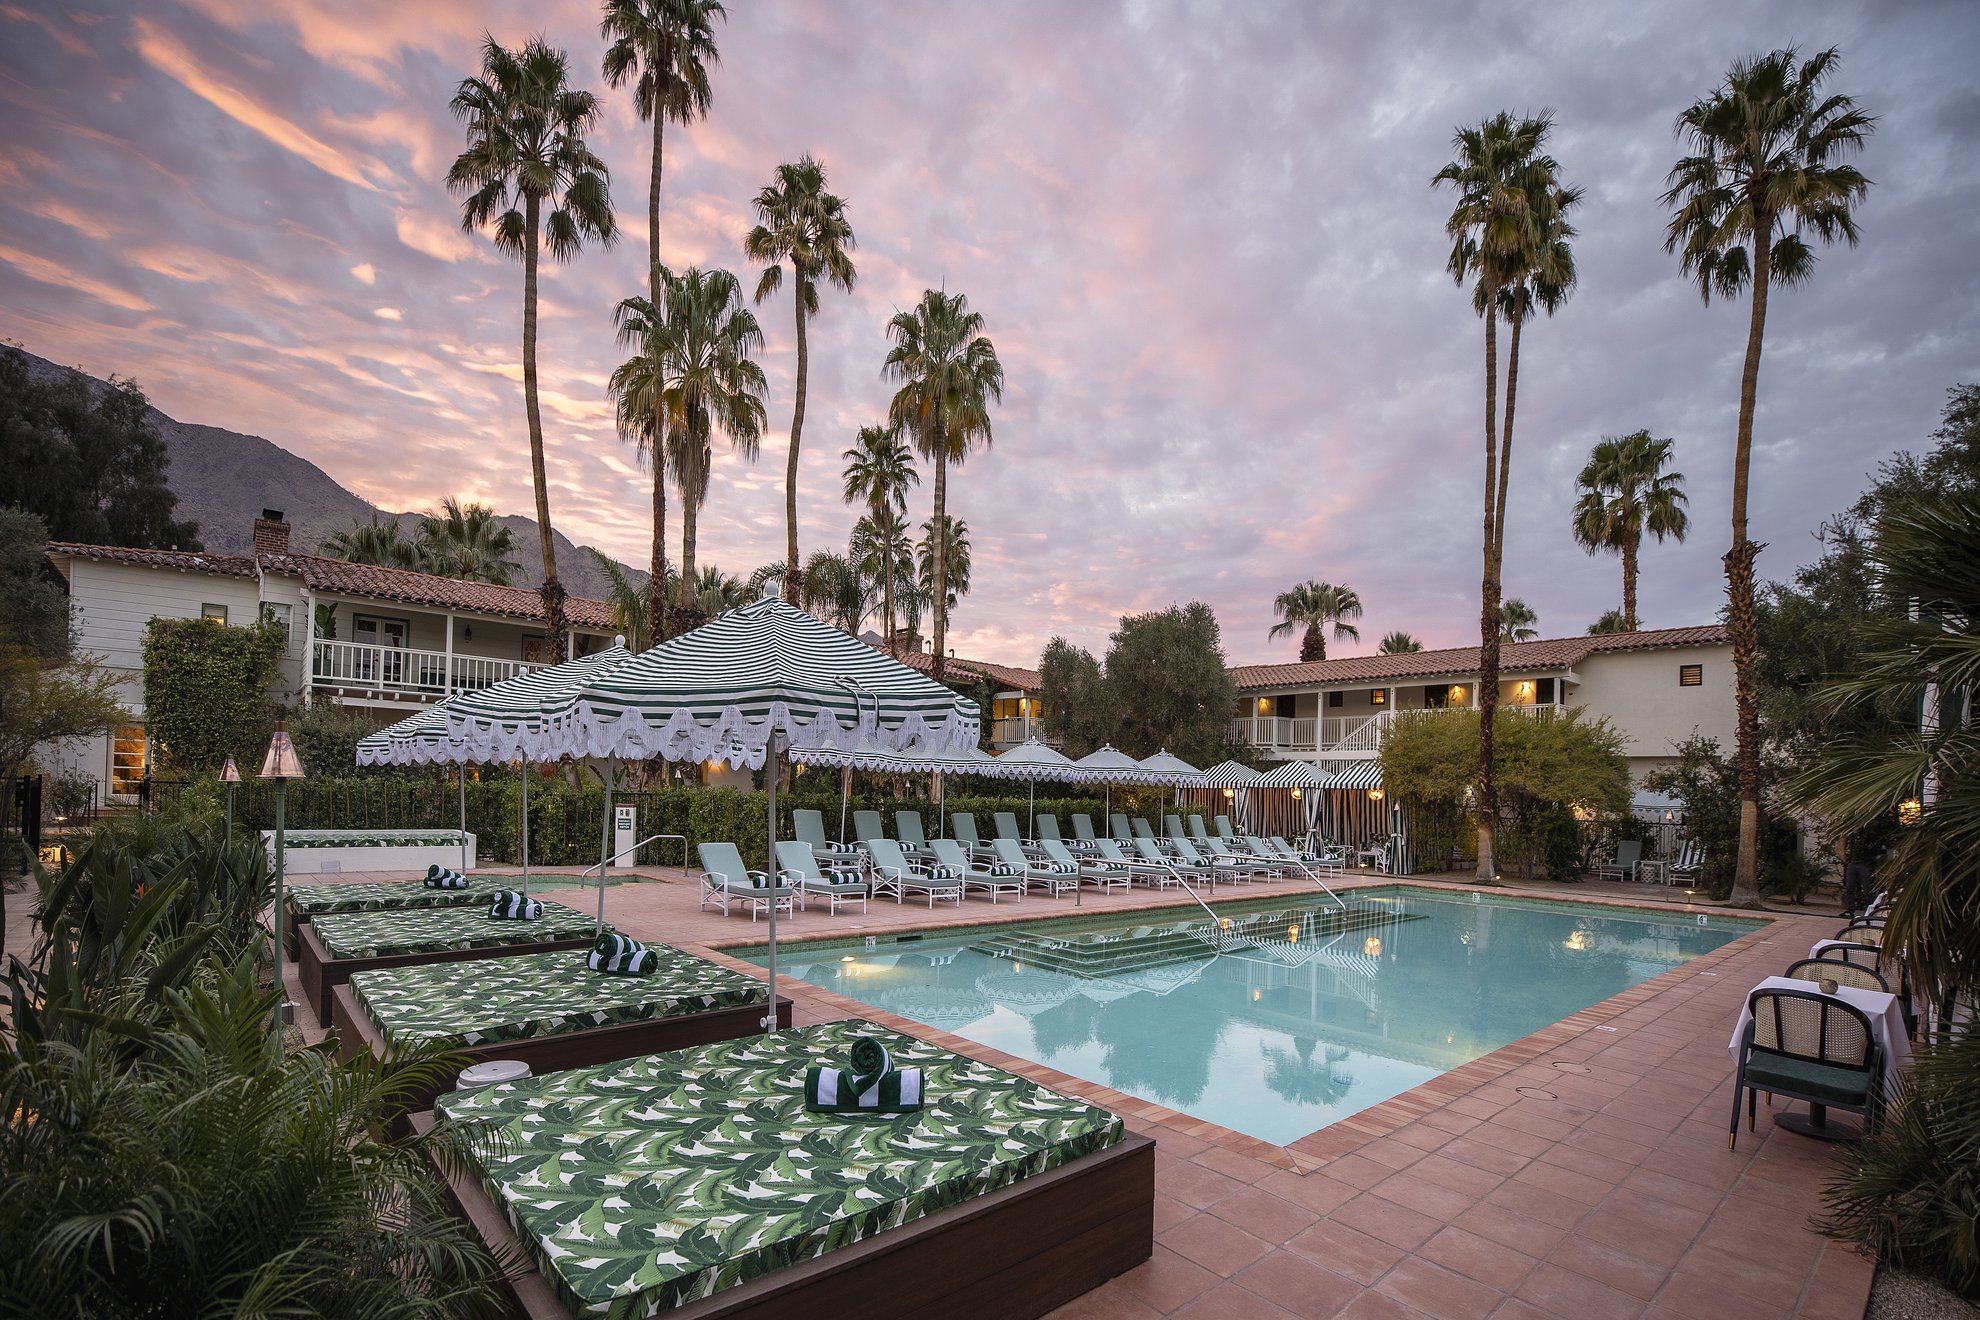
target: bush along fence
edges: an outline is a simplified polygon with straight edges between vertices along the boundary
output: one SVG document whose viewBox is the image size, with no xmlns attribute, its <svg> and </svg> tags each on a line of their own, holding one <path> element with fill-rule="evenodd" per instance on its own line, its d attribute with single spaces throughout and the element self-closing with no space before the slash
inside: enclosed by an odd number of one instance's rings
<svg viewBox="0 0 1980 1320">
<path fill-rule="evenodd" d="M 290 829 L 407 829 L 455 827 L 460 817 L 458 787 L 437 778 L 368 776 L 337 779 L 307 779 L 289 783 L 285 822 Z M 636 805 L 638 835 L 679 834 L 693 844 L 706 841 L 735 841 L 750 866 L 765 865 L 765 794 L 725 788 L 669 787 L 614 794 L 614 803 Z M 561 775 L 531 781 L 529 795 L 531 865 L 584 868 L 599 861 L 604 789 L 594 780 L 573 791 Z M 505 773 L 467 782 L 467 828 L 477 836 L 477 858 L 488 865 L 520 862 L 521 786 L 517 774 Z M 895 810 L 919 810 L 931 836 L 940 828 L 937 807 L 929 798 L 856 790 L 847 805 L 848 835 L 854 809 L 880 810 L 891 834 Z M 946 810 L 974 812 L 980 832 L 991 833 L 993 812 L 1014 811 L 1023 823 L 1029 802 L 1024 794 L 965 795 L 952 791 L 947 795 Z M 235 828 L 239 830 L 273 829 L 273 787 L 249 779 L 235 790 Z M 791 810 L 811 807 L 824 815 L 827 837 L 837 836 L 841 797 L 802 789 L 778 794 L 781 837 L 791 837 Z M 173 804 L 181 816 L 211 819 L 224 810 L 225 790 L 211 780 L 189 784 Z M 1037 809 L 1059 813 L 1061 828 L 1070 832 L 1067 813 L 1087 811 L 1099 823 L 1104 803 L 1100 797 L 1040 797 Z M 642 862 L 676 865 L 680 846 L 666 843 L 643 851 Z M 1117 790 L 1112 801 L 1116 810 L 1136 810 L 1135 801 Z"/>
</svg>

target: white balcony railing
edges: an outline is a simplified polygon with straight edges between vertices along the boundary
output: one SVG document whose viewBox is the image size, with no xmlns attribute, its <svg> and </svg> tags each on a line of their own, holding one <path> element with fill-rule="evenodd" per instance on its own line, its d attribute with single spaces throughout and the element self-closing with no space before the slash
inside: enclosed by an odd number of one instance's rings
<svg viewBox="0 0 1980 1320">
<path fill-rule="evenodd" d="M 310 682 L 313 687 L 388 695 L 439 698 L 492 685 L 536 666 L 520 661 L 462 654 L 360 643 L 318 639 L 313 642 Z"/>
<path fill-rule="evenodd" d="M 1019 717 L 993 720 L 990 725 L 988 742 L 993 748 L 1002 749 L 1017 746 L 1030 739 L 1035 738 L 1046 745 L 1056 748 L 1061 745 L 1061 740 L 1049 732 L 1041 719 Z"/>
<path fill-rule="evenodd" d="M 1445 708 L 1387 709 L 1366 715 L 1292 718 L 1267 716 L 1243 717 L 1232 720 L 1232 732 L 1260 749 L 1296 753 L 1378 753 L 1389 726 L 1398 715 L 1434 714 L 1444 710 L 1457 711 L 1469 708 L 1458 706 Z M 1514 714 L 1532 716 L 1561 709 L 1550 705 L 1501 703 L 1499 710 Z"/>
</svg>

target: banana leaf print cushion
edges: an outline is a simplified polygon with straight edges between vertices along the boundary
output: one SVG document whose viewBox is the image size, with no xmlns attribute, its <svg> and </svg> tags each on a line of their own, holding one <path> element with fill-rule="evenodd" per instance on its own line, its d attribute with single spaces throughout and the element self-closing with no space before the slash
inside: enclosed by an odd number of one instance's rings
<svg viewBox="0 0 1980 1320">
<path fill-rule="evenodd" d="M 391 1046 L 428 1043 L 457 1048 L 566 1033 L 625 1022 L 647 1020 L 767 1002 L 765 983 L 663 945 L 653 945 L 657 970 L 641 977 L 606 976 L 587 968 L 583 950 L 554 951 L 475 961 L 431 964 L 357 972 L 350 981 L 359 1003 Z"/>
<path fill-rule="evenodd" d="M 481 1180 L 574 1317 L 647 1317 L 991 1192 L 1121 1141 L 1123 1122 L 1108 1112 L 989 1065 L 853 1020 L 553 1074 L 441 1098 L 435 1108 L 443 1118 L 490 1121 L 495 1127 L 477 1140 Z M 842 1061 L 862 1034 L 881 1041 L 897 1067 L 922 1067 L 928 1103 L 919 1113 L 850 1115 L 806 1113 L 803 1092 L 807 1065 Z"/>
<path fill-rule="evenodd" d="M 313 916 L 333 913 L 445 907 L 488 902 L 488 888 L 475 889 L 476 877 L 469 877 L 470 885 L 463 889 L 431 889 L 422 881 L 331 884 L 296 886 L 287 889 L 288 909 L 292 914 Z"/>
<path fill-rule="evenodd" d="M 488 915 L 488 892 L 478 894 L 482 906 L 336 914 L 313 919 L 317 934 L 334 958 L 344 959 L 593 937 L 598 927 L 594 919 L 560 904 L 545 901 L 543 917 L 533 921 L 491 920 Z"/>
</svg>

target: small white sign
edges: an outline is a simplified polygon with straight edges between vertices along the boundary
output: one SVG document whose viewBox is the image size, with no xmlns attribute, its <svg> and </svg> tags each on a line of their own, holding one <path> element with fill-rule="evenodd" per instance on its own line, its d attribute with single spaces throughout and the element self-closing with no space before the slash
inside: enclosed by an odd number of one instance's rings
<svg viewBox="0 0 1980 1320">
<path fill-rule="evenodd" d="M 637 841 L 637 807 L 633 804 L 614 804 L 614 836 L 613 849 L 614 865 L 631 866 L 636 864 L 638 857 L 627 854 Z"/>
</svg>

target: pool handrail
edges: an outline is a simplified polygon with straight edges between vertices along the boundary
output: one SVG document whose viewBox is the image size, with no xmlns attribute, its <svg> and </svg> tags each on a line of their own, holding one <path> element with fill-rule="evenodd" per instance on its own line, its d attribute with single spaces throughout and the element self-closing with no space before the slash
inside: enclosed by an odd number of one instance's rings
<svg viewBox="0 0 1980 1320">
<path fill-rule="evenodd" d="M 634 855 L 642 847 L 663 840 L 679 840 L 683 845 L 683 871 L 687 869 L 690 844 L 686 836 L 669 833 L 656 833 L 606 858 L 581 872 L 579 876 L 580 881 L 594 873 L 599 874 L 598 895 L 598 927 L 602 934 L 604 923 L 604 869 L 628 855 Z"/>
<path fill-rule="evenodd" d="M 1345 901 L 1312 869 L 1297 855 L 1279 852 L 1257 836 L 1241 835 L 1236 837 L 1262 859 L 1292 867 L 1308 878 L 1332 899 L 1342 911 L 1348 910 Z"/>
</svg>

